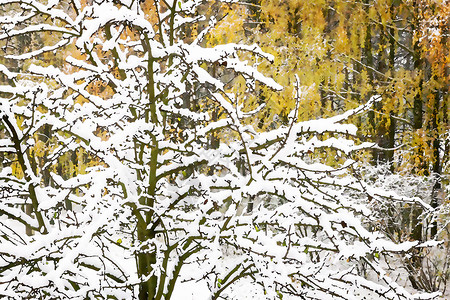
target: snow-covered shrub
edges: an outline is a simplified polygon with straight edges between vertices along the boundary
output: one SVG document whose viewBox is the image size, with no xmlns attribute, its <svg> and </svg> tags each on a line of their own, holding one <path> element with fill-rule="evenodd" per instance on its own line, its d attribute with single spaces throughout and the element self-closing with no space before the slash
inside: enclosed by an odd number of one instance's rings
<svg viewBox="0 0 450 300">
<path fill-rule="evenodd" d="M 287 299 L 351 299 L 367 297 L 394 299 L 432 298 L 435 294 L 412 295 L 388 276 L 378 258 L 386 253 L 405 253 L 418 242 L 395 243 L 362 225 L 361 216 L 370 216 L 371 211 L 361 204 L 361 197 L 380 197 L 347 172 L 354 162 L 348 159 L 336 167 L 306 161 L 302 158 L 324 148 L 334 148 L 346 154 L 369 145 L 357 145 L 344 137 L 356 133 L 356 126 L 343 123 L 349 116 L 363 112 L 371 103 L 332 118 L 297 122 L 297 107 L 289 116 L 290 124 L 260 134 L 244 122 L 250 112 L 244 112 L 235 95 L 228 93 L 229 84 L 214 78 L 207 70 L 207 65 L 216 63 L 235 76 L 242 76 L 250 87 L 257 81 L 276 90 L 282 87 L 237 57 L 239 52 L 247 52 L 265 59 L 273 59 L 254 45 L 229 44 L 203 48 L 202 37 L 214 23 L 213 18 L 204 32 L 185 40 L 179 38 L 178 31 L 202 20 L 195 10 L 201 1 L 155 1 L 150 5 L 141 1 L 5 1 L 0 2 L 9 15 L 1 18 L 0 39 L 9 46 L 0 70 L 7 80 L 0 86 L 1 152 L 4 158 L 0 179 L 1 200 L 0 207 L 0 294 L 11 299 L 23 298 L 74 299 L 96 298 L 185 299 L 191 294 L 193 299 Z M 250 213 L 238 213 L 242 202 L 257 198 L 270 200 L 277 205 L 257 204 Z M 22 51 L 13 47 L 24 36 L 39 37 L 40 42 Z M 70 176 L 63 176 L 58 168 L 71 157 Z M 53 51 L 62 57 L 60 64 L 49 65 L 46 60 Z M 366 277 L 358 270 L 363 261 L 373 276 Z M 52 135 L 44 140 L 40 138 L 44 129 Z M 220 133 L 224 141 L 212 143 Z M 214 118 L 211 111 L 220 112 Z"/>
</svg>

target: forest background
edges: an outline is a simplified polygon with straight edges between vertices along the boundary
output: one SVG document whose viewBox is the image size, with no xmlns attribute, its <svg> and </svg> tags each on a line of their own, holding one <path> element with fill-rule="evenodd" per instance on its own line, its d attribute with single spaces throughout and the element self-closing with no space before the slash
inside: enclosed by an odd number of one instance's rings
<svg viewBox="0 0 450 300">
<path fill-rule="evenodd" d="M 33 103 L 33 97 L 19 91 L 11 91 L 8 86 L 15 87 L 17 80 L 44 81 L 47 86 L 56 90 L 63 84 L 51 77 L 37 79 L 40 70 L 30 66 L 46 67 L 53 66 L 69 75 L 81 69 L 94 70 L 74 61 L 84 61 L 100 69 L 98 61 L 111 60 L 109 70 L 113 77 L 124 82 L 132 75 L 118 62 L 125 59 L 118 50 L 129 45 L 107 46 L 102 53 L 95 45 L 109 40 L 143 39 L 139 32 L 127 27 L 119 34 L 110 28 L 117 25 L 111 21 L 90 37 L 102 40 L 93 42 L 94 48 L 82 48 L 79 43 L 68 43 L 49 24 L 66 22 L 62 16 L 53 13 L 52 9 L 60 9 L 72 17 L 91 5 L 111 2 L 115 7 L 139 5 L 146 18 L 163 37 L 163 28 L 168 30 L 167 44 L 176 45 L 177 40 L 188 44 L 202 39 L 201 47 L 212 48 L 222 44 L 243 45 L 257 44 L 268 57 L 251 48 L 237 49 L 236 57 L 248 63 L 284 88 L 267 81 L 250 79 L 256 73 L 241 71 L 224 58 L 228 52 L 214 61 L 199 61 L 199 66 L 224 84 L 223 94 L 233 93 L 245 112 L 254 112 L 241 120 L 242 126 L 252 125 L 255 135 L 291 125 L 293 111 L 297 112 L 295 122 L 328 119 L 365 105 L 370 105 L 367 112 L 349 115 L 346 122 L 357 125 L 357 133 L 342 134 L 356 144 L 371 145 L 349 153 L 333 145 L 314 147 L 302 153 L 302 159 L 321 163 L 338 169 L 350 159 L 355 162 L 350 172 L 356 178 L 414 201 L 402 201 L 389 196 L 374 200 L 369 194 L 364 205 L 372 210 L 372 218 L 362 221 L 368 229 L 380 232 L 394 243 L 416 242 L 423 246 L 413 249 L 402 259 L 394 260 L 407 276 L 403 283 L 413 290 L 448 295 L 450 272 L 449 216 L 450 194 L 450 102 L 449 98 L 450 60 L 448 37 L 450 26 L 450 2 L 446 0 L 358 0 L 277 1 L 269 0 L 196 2 L 197 13 L 174 30 L 175 14 L 190 10 L 179 2 L 151 1 L 141 1 L 30 1 L 1 1 L 1 25 L 0 43 L 3 53 L 0 59 L 1 99 L 16 107 L 31 107 L 44 115 L 52 109 Z M 29 238 L 44 230 L 46 221 L 33 197 L 34 190 L 27 184 L 27 193 L 22 195 L 23 188 L 11 188 L 10 181 L 31 182 L 38 176 L 38 186 L 59 188 L 72 179 L 88 174 L 91 169 L 108 165 L 103 155 L 91 149 L 73 127 L 56 130 L 50 123 L 32 127 L 26 123 L 35 120 L 28 112 L 17 109 L 13 121 L 3 114 L 0 126 L 0 168 L 2 176 L 2 199 L 17 199 L 11 202 L 5 201 L 0 209 L 1 217 L 18 221 Z M 182 110 L 204 111 L 217 123 L 227 114 L 227 110 L 211 103 L 194 100 L 203 91 L 199 88 L 192 97 L 180 95 L 179 115 L 162 115 L 172 127 L 163 133 L 172 140 L 184 142 L 183 129 L 193 126 Z M 107 100 L 119 92 L 118 85 L 98 75 L 76 78 L 82 90 L 60 93 L 61 97 L 72 97 L 73 105 L 87 106 L 91 101 L 90 94 Z M 219 174 L 220 170 L 205 167 L 202 163 L 188 162 L 186 166 L 163 173 L 171 184 L 174 174 L 187 179 L 197 172 L 210 175 Z M 239 134 L 214 130 L 208 134 L 204 147 L 216 150 Z M 71 210 L 80 203 L 66 195 L 50 219 L 57 222 L 62 210 Z M 94 127 L 93 134 L 105 143 L 114 135 L 106 123 Z M 67 138 L 72 134 L 79 139 L 72 148 L 64 151 L 60 149 L 62 137 Z M 81 188 L 91 184 L 83 181 L 70 189 L 75 198 L 90 194 Z M 252 170 L 239 158 L 235 163 L 237 171 L 244 176 Z M 156 73 L 170 70 L 175 57 L 169 55 Z M 26 216 L 10 211 L 13 206 L 39 222 L 38 226 L 32 226 Z M 18 139 L 11 127 L 29 135 L 33 143 Z M 157 279 L 151 269 L 138 271 L 140 276 L 150 276 L 147 282 Z M 156 113 L 150 107 L 145 121 L 158 123 Z M 15 239 L 8 228 L 2 230 L 3 238 L 8 241 Z M 148 295 L 152 288 L 139 284 L 139 295 Z M 166 290 L 155 288 L 154 297 L 171 295 Z M 246 198 L 246 211 L 251 214 L 255 202 Z M 70 279 L 71 289 L 80 291 L 82 284 Z M 0 273 L 19 266 L 4 263 Z M 138 240 L 145 240 L 153 237 L 138 231 Z M 141 252 L 135 256 L 141 267 L 145 258 Z M 4 250 L 2 254 L 7 262 L 14 254 Z M 219 298 L 222 281 L 216 281 L 216 293 Z M 100 195 L 114 194 L 113 190 L 101 189 Z M 171 93 L 161 88 L 161 100 Z M 130 119 L 140 119 L 131 108 Z M 188 83 L 186 90 L 195 88 L 197 83 Z M 332 137 L 333 133 L 324 132 L 322 139 Z M 114 238 L 115 246 L 127 244 Z M 37 291 L 31 288 L 25 290 L 32 296 Z M 275 294 L 281 298 L 282 289 L 276 288 Z M 137 144 L 144 154 L 145 142 Z M 248 275 L 244 266 L 240 275 Z M 211 81 L 204 90 L 217 83 Z M 143 93 L 152 94 L 148 86 Z M 177 79 L 183 82 L 187 78 L 182 76 Z M 148 156 L 157 155 L 151 149 Z M 16 19 L 10 21 L 13 11 Z M 247 75 L 236 76 L 237 71 Z M 161 19 L 165 12 L 169 17 Z"/>
</svg>

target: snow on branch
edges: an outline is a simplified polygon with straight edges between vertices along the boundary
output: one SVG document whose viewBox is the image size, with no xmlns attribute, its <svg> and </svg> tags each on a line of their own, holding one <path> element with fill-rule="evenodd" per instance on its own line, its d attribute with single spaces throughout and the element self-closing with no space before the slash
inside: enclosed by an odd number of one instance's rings
<svg viewBox="0 0 450 300">
<path fill-rule="evenodd" d="M 21 55 L 10 51 L 7 60 L 1 62 L 0 71 L 10 80 L 0 82 L 0 152 L 2 159 L 0 173 L 0 294 L 6 298 L 67 299 L 105 298 L 126 299 L 180 299 L 193 291 L 198 299 L 273 299 L 284 297 L 294 299 L 354 299 L 363 296 L 390 299 L 432 299 L 436 294 L 412 293 L 389 276 L 383 260 L 385 256 L 412 251 L 417 243 L 395 244 L 364 223 L 372 214 L 365 201 L 373 190 L 353 176 L 352 169 L 358 167 L 350 154 L 371 145 L 355 143 L 356 126 L 345 123 L 351 116 L 366 112 L 372 102 L 331 118 L 297 122 L 299 96 L 308 96 L 297 81 L 296 108 L 290 115 L 289 124 L 267 132 L 259 132 L 249 124 L 249 114 L 242 112 L 239 98 L 226 87 L 237 78 L 250 85 L 256 81 L 274 90 L 282 90 L 282 86 L 262 74 L 251 63 L 239 59 L 242 52 L 269 60 L 274 60 L 257 46 L 230 44 L 206 48 L 194 35 L 183 39 L 180 31 L 188 24 L 202 20 L 194 11 L 202 8 L 202 1 L 155 1 L 149 10 L 142 1 L 74 1 L 67 7 L 54 1 L 0 1 L 0 7 L 14 6 L 14 20 L 19 20 L 31 10 L 37 16 L 19 27 L 2 17 L 0 39 L 14 43 L 11 36 L 39 35 L 38 44 L 29 46 Z M 223 63 L 231 81 L 225 82 L 211 71 L 211 64 Z M 337 155 L 336 164 L 327 164 L 318 154 Z M 43 54 L 54 49 L 58 60 L 46 61 Z M 57 42 L 45 39 L 49 31 L 63 37 Z"/>
</svg>

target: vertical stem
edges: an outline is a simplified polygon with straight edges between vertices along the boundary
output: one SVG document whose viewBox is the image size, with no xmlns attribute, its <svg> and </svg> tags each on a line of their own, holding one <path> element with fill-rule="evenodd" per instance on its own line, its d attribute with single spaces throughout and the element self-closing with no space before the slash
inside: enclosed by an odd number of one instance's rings
<svg viewBox="0 0 450 300">
<path fill-rule="evenodd" d="M 140 198 L 140 204 L 148 207 L 145 213 L 145 218 L 138 221 L 138 241 L 143 242 L 150 241 L 155 238 L 155 232 L 148 225 L 153 222 L 153 210 L 155 198 L 157 179 L 157 160 L 159 151 L 157 138 L 153 135 L 151 137 L 152 142 L 151 147 L 150 163 L 149 180 L 146 195 Z M 152 54 L 149 38 L 145 35 L 143 46 L 148 55 L 147 68 L 147 84 L 146 88 L 148 95 L 148 105 L 145 111 L 145 121 L 148 123 L 158 124 L 158 120 L 156 110 L 156 104 L 157 98 L 155 95 L 155 84 L 153 63 L 156 61 Z M 153 270 L 152 265 L 156 264 L 156 253 L 149 248 L 149 246 L 145 246 L 142 250 L 146 251 L 138 254 L 138 276 L 149 276 Z M 140 284 L 139 291 L 139 299 L 154 299 L 157 292 L 158 279 L 156 275 L 152 275 L 147 281 Z M 139 163 L 143 164 L 142 155 L 145 145 L 141 145 L 141 152 L 139 156 Z"/>
<path fill-rule="evenodd" d="M 3 116 L 3 121 L 7 126 L 11 134 L 11 138 L 17 155 L 17 159 L 22 169 L 24 176 L 25 180 L 30 183 L 28 187 L 29 196 L 31 200 L 31 210 L 29 206 L 25 209 L 31 214 L 31 211 L 34 212 L 39 225 L 39 231 L 44 234 L 48 232 L 46 226 L 45 228 L 45 223 L 41 213 L 38 208 L 39 204 L 35 190 L 35 185 L 31 184 L 32 180 L 27 167 L 24 156 L 25 154 L 22 150 L 21 143 L 21 139 L 19 138 L 15 128 L 7 116 Z"/>
<path fill-rule="evenodd" d="M 395 32 L 395 21 L 394 23 L 395 16 L 395 12 L 396 14 L 394 3 L 391 3 L 390 8 L 390 17 L 392 22 L 391 26 L 389 30 L 389 68 L 391 72 L 391 77 L 394 77 L 395 69 L 395 55 L 396 51 Z M 396 125 L 395 112 L 391 111 L 389 114 L 388 140 L 387 147 L 391 149 L 395 147 L 395 137 Z M 393 173 L 394 169 L 393 159 L 394 155 L 394 150 L 388 150 L 386 154 L 386 159 L 390 166 L 390 169 Z M 394 97 L 396 95 L 391 95 Z"/>
<path fill-rule="evenodd" d="M 423 102 L 422 98 L 423 86 L 423 73 L 419 76 L 421 76 L 418 87 L 416 95 L 414 96 L 413 109 L 413 131 L 418 135 L 423 125 Z M 422 224 L 419 218 L 421 212 L 420 208 L 416 207 L 412 209 L 411 216 L 411 225 L 412 227 L 411 238 L 415 240 L 422 241 Z M 414 70 L 421 70 L 423 66 L 423 60 L 419 42 L 417 39 L 413 45 L 413 52 Z M 416 154 L 420 162 L 420 166 L 415 166 L 414 172 L 418 172 L 422 168 L 425 176 L 427 172 L 428 173 L 425 169 L 423 153 L 424 150 L 422 145 L 420 144 L 417 150 Z M 414 10 L 413 14 L 412 26 L 413 34 L 416 33 L 419 28 L 418 13 L 417 3 L 414 3 Z"/>
<path fill-rule="evenodd" d="M 438 195 L 441 189 L 441 176 L 440 145 L 440 141 L 438 123 L 438 119 L 440 104 L 440 94 L 437 90 L 434 96 L 434 103 L 432 117 L 432 136 L 433 140 L 432 144 L 433 166 L 433 175 L 435 182 L 433 188 L 432 198 L 430 204 L 431 208 L 437 208 L 439 203 L 438 202 Z M 437 234 L 437 222 L 436 220 L 431 224 L 430 235 L 431 239 L 435 238 Z"/>
</svg>

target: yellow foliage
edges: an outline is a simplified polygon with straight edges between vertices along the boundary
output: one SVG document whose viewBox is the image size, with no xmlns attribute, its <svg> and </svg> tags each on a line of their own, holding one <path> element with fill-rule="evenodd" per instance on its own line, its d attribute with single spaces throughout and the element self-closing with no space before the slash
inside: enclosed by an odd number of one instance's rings
<svg viewBox="0 0 450 300">
<path fill-rule="evenodd" d="M 11 165 L 12 173 L 12 175 L 19 179 L 22 179 L 24 176 L 23 171 L 18 161 L 14 161 Z"/>
</svg>

